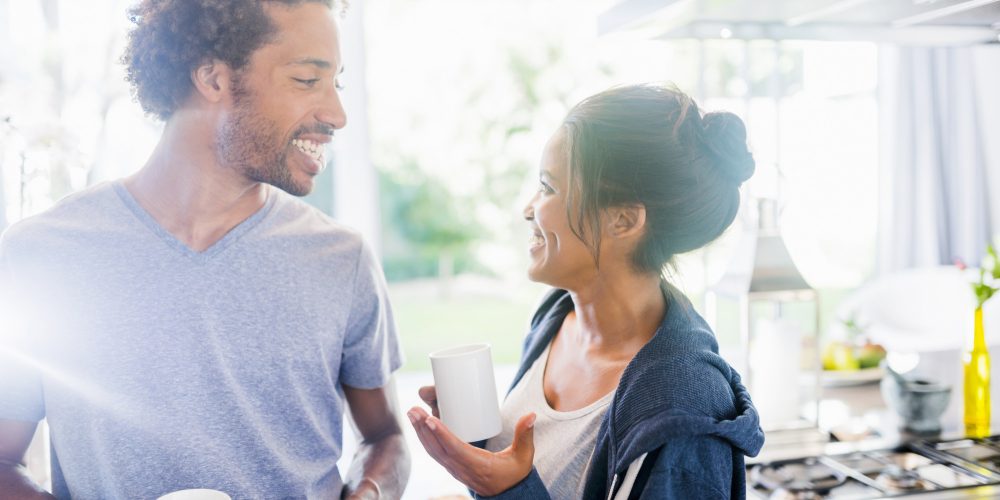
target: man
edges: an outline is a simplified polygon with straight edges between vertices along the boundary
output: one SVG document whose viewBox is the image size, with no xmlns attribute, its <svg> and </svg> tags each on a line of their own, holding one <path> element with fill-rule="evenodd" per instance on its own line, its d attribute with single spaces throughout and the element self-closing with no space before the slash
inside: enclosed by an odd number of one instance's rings
<svg viewBox="0 0 1000 500">
<path fill-rule="evenodd" d="M 409 473 L 409 460 L 397 418 L 390 380 L 401 358 L 381 269 L 361 238 L 290 195 L 308 194 L 324 164 L 324 146 L 346 122 L 336 79 L 342 68 L 333 0 L 143 1 L 132 11 L 133 28 L 124 59 L 135 95 L 146 111 L 165 120 L 162 138 L 142 170 L 125 179 L 96 186 L 66 198 L 47 212 L 11 227 L 0 241 L 0 288 L 7 291 L 0 335 L 0 497 L 49 497 L 27 478 L 20 463 L 39 420 L 46 417 L 51 430 L 54 496 L 82 498 L 153 498 L 181 488 L 212 488 L 238 498 L 399 498 Z M 345 401 L 364 440 L 344 481 L 338 469 Z M 10 327 L 17 312 L 21 327 Z"/>
</svg>

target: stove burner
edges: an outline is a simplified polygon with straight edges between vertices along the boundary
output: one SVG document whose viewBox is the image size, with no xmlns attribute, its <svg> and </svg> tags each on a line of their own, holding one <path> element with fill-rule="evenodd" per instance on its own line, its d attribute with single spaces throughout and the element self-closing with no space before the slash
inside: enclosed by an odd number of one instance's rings
<svg viewBox="0 0 1000 500">
<path fill-rule="evenodd" d="M 772 493 L 768 498 L 768 500 L 820 500 L 824 498 L 826 494 L 813 491 L 802 491 L 794 492 L 779 488 Z"/>
<path fill-rule="evenodd" d="M 837 499 L 870 500 L 889 497 L 908 497 L 932 491 L 953 490 L 981 486 L 987 488 L 991 498 L 1000 498 L 1000 436 L 980 440 L 965 439 L 952 441 L 912 441 L 891 449 L 859 451 L 849 453 L 797 458 L 747 466 L 747 493 L 751 496 L 770 500 Z"/>
<path fill-rule="evenodd" d="M 811 491 L 802 491 L 796 492 L 788 491 L 780 488 L 774 491 L 768 498 L 768 500 L 821 500 L 825 495 Z"/>
<path fill-rule="evenodd" d="M 891 465 L 882 470 L 877 476 L 875 480 L 881 486 L 890 490 L 901 491 L 916 491 L 926 489 L 926 485 L 916 472 L 910 470 L 906 470 L 896 465 Z"/>
<path fill-rule="evenodd" d="M 845 483 L 847 479 L 846 475 L 812 459 L 808 459 L 799 463 L 791 463 L 756 466 L 751 473 L 751 480 L 771 492 L 770 499 L 816 499 L 828 495 L 831 490 Z"/>
</svg>

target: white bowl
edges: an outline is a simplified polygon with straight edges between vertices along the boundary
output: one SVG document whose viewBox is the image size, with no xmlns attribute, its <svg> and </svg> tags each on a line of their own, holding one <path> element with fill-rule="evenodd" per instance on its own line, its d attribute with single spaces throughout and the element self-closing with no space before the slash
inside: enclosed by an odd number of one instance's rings
<svg viewBox="0 0 1000 500">
<path fill-rule="evenodd" d="M 157 500 L 231 500 L 231 498 L 227 493 L 212 489 L 185 489 L 169 493 L 158 498 Z"/>
</svg>

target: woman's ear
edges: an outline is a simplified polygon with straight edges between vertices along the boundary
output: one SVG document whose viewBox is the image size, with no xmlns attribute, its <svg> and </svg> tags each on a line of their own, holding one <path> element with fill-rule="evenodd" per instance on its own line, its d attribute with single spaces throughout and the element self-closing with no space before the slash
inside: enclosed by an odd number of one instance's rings
<svg viewBox="0 0 1000 500">
<path fill-rule="evenodd" d="M 645 206 L 641 204 L 618 206 L 609 208 L 606 213 L 608 217 L 606 227 L 612 237 L 625 238 L 642 234 L 644 230 L 646 218 L 646 213 Z"/>
<path fill-rule="evenodd" d="M 191 79 L 197 93 L 205 100 L 212 103 L 218 103 L 230 94 L 231 87 L 232 71 L 228 65 L 218 60 L 206 61 L 191 71 Z"/>
</svg>

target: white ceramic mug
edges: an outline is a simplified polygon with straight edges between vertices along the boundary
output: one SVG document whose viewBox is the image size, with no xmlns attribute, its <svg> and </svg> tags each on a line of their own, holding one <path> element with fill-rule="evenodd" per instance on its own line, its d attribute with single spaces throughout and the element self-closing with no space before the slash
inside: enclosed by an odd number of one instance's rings
<svg viewBox="0 0 1000 500">
<path fill-rule="evenodd" d="M 490 344 L 471 344 L 430 353 L 430 357 L 436 390 L 437 402 L 441 419 L 450 431 L 465 442 L 474 442 L 494 437 L 501 432 L 502 427 L 490 348 Z"/>
<path fill-rule="evenodd" d="M 169 493 L 158 498 L 157 500 L 231 500 L 231 498 L 227 493 L 212 489 L 185 489 Z"/>
</svg>

